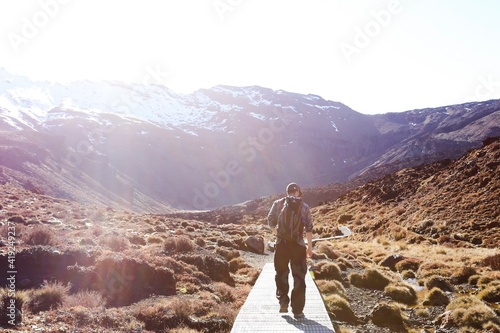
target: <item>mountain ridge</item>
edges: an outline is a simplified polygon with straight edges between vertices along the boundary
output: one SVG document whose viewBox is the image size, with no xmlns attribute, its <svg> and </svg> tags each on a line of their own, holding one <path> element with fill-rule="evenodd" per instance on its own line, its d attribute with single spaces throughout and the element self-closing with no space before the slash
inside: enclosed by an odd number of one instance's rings
<svg viewBox="0 0 500 333">
<path fill-rule="evenodd" d="M 304 95 L 255 86 L 243 87 L 218 86 L 185 95 L 177 94 L 165 87 L 157 85 L 129 85 L 117 82 L 83 82 L 66 85 L 31 81 L 12 76 L 0 78 L 0 172 L 0 182 L 13 184 L 62 198 L 144 212 L 172 212 L 179 209 L 206 210 L 279 193 L 293 179 L 304 187 L 321 186 L 341 182 L 359 176 L 369 180 L 400 168 L 459 156 L 471 148 L 478 147 L 486 137 L 500 135 L 500 100 L 496 100 L 378 115 L 364 115 L 339 102 L 327 101 L 316 95 Z"/>
</svg>

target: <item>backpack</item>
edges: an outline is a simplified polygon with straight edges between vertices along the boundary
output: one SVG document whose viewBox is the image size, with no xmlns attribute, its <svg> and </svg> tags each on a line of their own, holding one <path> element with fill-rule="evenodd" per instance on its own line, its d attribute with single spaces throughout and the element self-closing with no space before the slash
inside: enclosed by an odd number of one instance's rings
<svg viewBox="0 0 500 333">
<path fill-rule="evenodd" d="M 303 230 L 304 226 L 301 220 L 302 199 L 291 196 L 284 197 L 284 203 L 278 217 L 278 237 L 288 242 L 291 241 L 298 241 L 299 237 L 303 237 Z"/>
</svg>

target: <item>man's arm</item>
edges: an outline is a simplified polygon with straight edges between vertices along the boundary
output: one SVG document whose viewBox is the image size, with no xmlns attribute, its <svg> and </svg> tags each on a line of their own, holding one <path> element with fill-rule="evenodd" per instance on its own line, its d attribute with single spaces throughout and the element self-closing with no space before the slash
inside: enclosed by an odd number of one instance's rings
<svg viewBox="0 0 500 333">
<path fill-rule="evenodd" d="M 312 247 L 312 232 L 306 232 L 307 245 L 307 249 L 306 252 L 307 257 L 312 257 L 313 252 Z"/>
</svg>

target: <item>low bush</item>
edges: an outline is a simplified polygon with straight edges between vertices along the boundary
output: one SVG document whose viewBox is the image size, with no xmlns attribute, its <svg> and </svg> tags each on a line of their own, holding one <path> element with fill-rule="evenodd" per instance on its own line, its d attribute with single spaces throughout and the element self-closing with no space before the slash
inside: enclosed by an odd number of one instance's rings
<svg viewBox="0 0 500 333">
<path fill-rule="evenodd" d="M 394 301 L 410 305 L 416 304 L 417 300 L 417 294 L 414 288 L 409 285 L 401 283 L 391 284 L 385 287 L 384 292 L 387 296 L 394 300 Z"/>
<path fill-rule="evenodd" d="M 378 270 L 373 268 L 367 268 L 363 274 L 355 273 L 351 273 L 349 276 L 349 280 L 354 286 L 362 288 L 380 290 L 384 290 L 385 288 L 391 281 L 390 279 Z"/>
<path fill-rule="evenodd" d="M 106 302 L 103 296 L 99 292 L 95 291 L 81 291 L 75 294 L 69 295 L 64 299 L 63 306 L 69 308 L 78 306 L 90 309 L 104 308 L 106 306 Z"/>
<path fill-rule="evenodd" d="M 37 225 L 25 233 L 23 239 L 26 244 L 33 245 L 47 245 L 52 246 L 57 245 L 58 241 L 56 234 L 52 231 L 49 227 L 41 225 Z"/>
<path fill-rule="evenodd" d="M 497 253 L 497 254 L 489 256 L 483 259 L 481 263 L 483 267 L 484 266 L 489 267 L 494 270 L 499 271 L 500 271 L 500 253 Z"/>
<path fill-rule="evenodd" d="M 330 316 L 335 318 L 338 320 L 350 323 L 357 322 L 358 319 L 351 308 L 349 302 L 344 298 L 339 295 L 335 294 L 330 294 L 332 295 L 327 295 L 324 299 L 325 305 Z"/>
<path fill-rule="evenodd" d="M 111 250 L 117 252 L 121 252 L 129 248 L 130 244 L 130 241 L 123 235 L 116 234 L 112 233 L 114 234 L 108 234 L 104 235 L 99 239 L 99 243 L 101 246 L 105 246 L 109 248 Z"/>
<path fill-rule="evenodd" d="M 444 291 L 452 292 L 454 289 L 453 285 L 445 278 L 441 276 L 434 275 L 426 279 L 424 284 L 427 289 L 430 290 L 436 287 Z"/>
<path fill-rule="evenodd" d="M 316 279 L 321 280 L 337 280 L 341 281 L 342 280 L 341 271 L 338 265 L 332 262 L 325 261 L 321 261 L 316 265 L 316 269 L 314 271 L 314 275 Z"/>
<path fill-rule="evenodd" d="M 334 245 L 328 242 L 324 242 L 323 240 L 317 247 L 317 252 L 325 254 L 328 258 L 334 260 L 338 258 L 339 258 L 339 254 L 337 253 L 335 248 Z"/>
<path fill-rule="evenodd" d="M 491 303 L 496 303 L 500 302 L 500 284 L 496 284 L 498 285 L 491 285 L 487 287 L 478 294 L 478 298 L 484 301 Z"/>
<path fill-rule="evenodd" d="M 326 295 L 333 294 L 337 294 L 343 297 L 345 297 L 345 289 L 341 283 L 337 280 L 317 280 L 316 283 L 321 293 L 321 294 Z"/>
<path fill-rule="evenodd" d="M 465 326 L 479 329 L 489 322 L 499 323 L 498 317 L 493 310 L 478 299 L 470 296 L 464 296 L 454 300 L 447 306 L 446 310 L 452 311 L 450 314 L 450 318 L 454 326 L 461 327 Z"/>
<path fill-rule="evenodd" d="M 41 288 L 33 290 L 29 296 L 29 301 L 27 302 L 27 306 L 30 311 L 35 314 L 42 311 L 46 311 L 60 307 L 68 296 L 70 285 L 64 285 L 59 282 L 44 282 Z"/>
<path fill-rule="evenodd" d="M 406 270 L 410 270 L 416 272 L 417 272 L 422 262 L 420 259 L 414 258 L 406 258 L 402 260 L 395 264 L 395 268 L 397 272 L 402 272 Z"/>
<path fill-rule="evenodd" d="M 172 253 L 176 252 L 181 253 L 185 253 L 193 251 L 195 248 L 195 243 L 187 236 L 182 235 L 178 236 L 172 236 L 165 239 L 163 245 L 163 250 L 167 253 Z"/>
<path fill-rule="evenodd" d="M 467 283 L 470 277 L 477 274 L 477 272 L 475 268 L 468 266 L 463 266 L 453 272 L 450 278 L 450 282 L 453 284 L 460 284 Z"/>
<path fill-rule="evenodd" d="M 448 297 L 441 289 L 437 288 L 434 288 L 429 291 L 424 300 L 423 303 L 424 306 L 441 306 L 446 305 L 450 303 L 450 301 Z"/>
</svg>

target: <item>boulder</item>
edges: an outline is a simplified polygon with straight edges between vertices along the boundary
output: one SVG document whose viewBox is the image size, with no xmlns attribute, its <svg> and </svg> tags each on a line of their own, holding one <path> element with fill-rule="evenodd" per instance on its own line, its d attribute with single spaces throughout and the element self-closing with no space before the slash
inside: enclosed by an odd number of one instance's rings
<svg viewBox="0 0 500 333">
<path fill-rule="evenodd" d="M 264 239 L 261 237 L 254 236 L 250 236 L 246 238 L 245 243 L 248 249 L 252 252 L 254 252 L 260 254 L 264 254 L 265 245 L 264 243 Z"/>
</svg>

